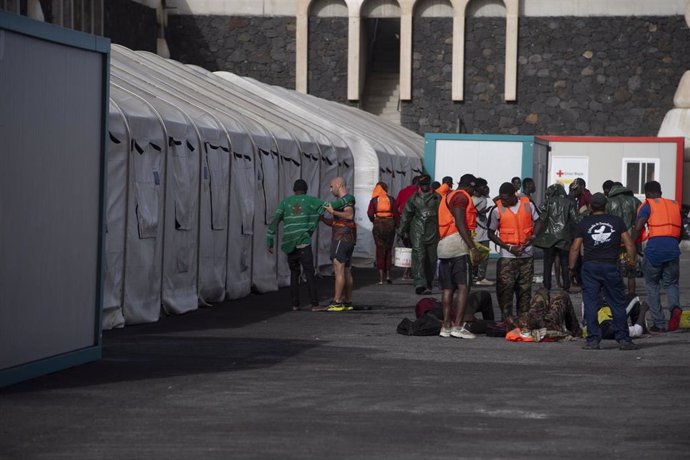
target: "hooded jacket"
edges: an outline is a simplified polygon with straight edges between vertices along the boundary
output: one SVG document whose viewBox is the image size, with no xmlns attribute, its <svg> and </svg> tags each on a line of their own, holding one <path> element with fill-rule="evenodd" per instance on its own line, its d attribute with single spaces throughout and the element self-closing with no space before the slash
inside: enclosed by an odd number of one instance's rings
<svg viewBox="0 0 690 460">
<path fill-rule="evenodd" d="M 564 250 L 568 250 L 572 241 L 575 228 L 580 218 L 575 201 L 569 198 L 566 193 L 564 187 L 560 184 L 552 184 L 547 188 L 544 202 L 540 208 L 541 218 L 544 223 L 541 233 L 534 239 L 534 246 L 546 249 L 553 247 Z"/>
<path fill-rule="evenodd" d="M 439 194 L 432 191 L 426 193 L 419 191 L 412 195 L 405 205 L 403 212 L 399 229 L 400 234 L 409 233 L 411 241 L 413 247 L 419 247 L 429 244 L 437 244 L 439 239 L 438 224 L 438 209 L 441 198 Z"/>
<path fill-rule="evenodd" d="M 631 232 L 636 220 L 637 211 L 641 203 L 641 201 L 635 197 L 631 190 L 623 186 L 614 186 L 609 190 L 608 201 L 606 207 L 606 213 L 620 217 L 625 222 L 628 232 Z"/>
</svg>

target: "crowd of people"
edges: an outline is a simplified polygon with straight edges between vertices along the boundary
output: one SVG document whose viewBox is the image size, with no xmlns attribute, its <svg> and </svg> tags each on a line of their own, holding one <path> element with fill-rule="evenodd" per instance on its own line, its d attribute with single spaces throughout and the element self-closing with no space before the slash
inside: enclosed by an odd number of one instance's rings
<svg viewBox="0 0 690 460">
<path fill-rule="evenodd" d="M 395 243 L 411 248 L 411 270 L 402 277 L 412 276 L 415 295 L 430 295 L 436 279 L 441 290 L 442 321 L 439 336 L 475 339 L 471 323 L 474 313 L 467 310 L 471 286 L 495 286 L 501 321 L 494 326 L 523 340 L 582 335 L 569 294 L 577 289 L 582 291 L 586 349 L 598 349 L 601 339 L 614 338 L 622 351 L 638 348 L 631 340 L 645 333 L 660 333 L 677 329 L 681 315 L 678 290 L 682 214 L 678 202 L 663 197 L 659 182 L 646 182 L 643 202 L 619 182 L 605 181 L 600 192 L 592 194 L 581 177 L 574 180 L 567 189 L 559 183 L 548 186 L 542 204 L 534 203 L 535 181 L 516 177 L 500 186 L 497 197 L 491 197 L 487 180 L 465 173 L 455 186 L 450 175 L 433 184 L 429 175 L 418 176 L 395 197 L 389 195 L 387 183 L 377 183 L 366 211 L 372 225 L 379 285 L 390 284 Z M 301 274 L 306 279 L 312 310 L 341 311 L 351 310 L 353 285 L 351 261 L 356 240 L 355 201 L 342 177 L 331 180 L 330 187 L 335 199 L 326 203 L 307 194 L 307 183 L 299 179 L 294 185 L 295 195 L 282 200 L 267 233 L 267 246 L 271 251 L 277 224 L 285 222 L 281 248 L 287 255 L 291 273 L 291 297 L 293 309 L 300 309 L 299 288 Z M 331 256 L 335 278 L 334 299 L 325 307 L 318 304 L 310 238 L 320 222 L 332 227 Z M 534 269 L 535 247 L 543 253 L 543 280 L 533 293 L 536 278 Z M 498 253 L 495 282 L 486 278 L 491 242 Z M 636 276 L 643 274 L 647 293 L 645 301 L 636 294 Z M 670 317 L 667 321 L 660 300 L 662 287 L 665 291 Z M 648 329 L 644 317 L 649 310 L 653 323 Z"/>
</svg>

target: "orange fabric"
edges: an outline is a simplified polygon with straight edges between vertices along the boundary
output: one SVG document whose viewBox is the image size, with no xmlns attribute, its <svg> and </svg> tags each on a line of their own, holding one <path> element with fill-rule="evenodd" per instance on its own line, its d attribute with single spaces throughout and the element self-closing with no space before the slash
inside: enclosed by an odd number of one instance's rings
<svg viewBox="0 0 690 460">
<path fill-rule="evenodd" d="M 435 190 L 438 194 L 445 198 L 446 195 L 451 191 L 449 185 L 445 183 L 442 183 L 440 187 Z"/>
<path fill-rule="evenodd" d="M 375 215 L 377 217 L 384 218 L 388 218 L 393 217 L 393 214 L 391 205 L 390 200 L 386 191 L 382 188 L 380 184 L 377 184 L 372 194 L 372 198 L 377 198 L 377 201 Z"/>
<path fill-rule="evenodd" d="M 521 335 L 521 328 L 516 328 L 506 333 L 505 340 L 516 342 L 534 342 L 534 339 L 529 335 Z"/>
<path fill-rule="evenodd" d="M 498 210 L 500 215 L 499 228 L 500 238 L 504 243 L 514 245 L 525 243 L 533 235 L 533 224 L 531 208 L 529 198 L 525 197 L 519 197 L 519 206 L 517 214 L 513 213 L 510 209 L 505 207 L 502 201 L 499 201 Z"/>
<path fill-rule="evenodd" d="M 679 205 L 676 201 L 663 198 L 646 199 L 646 203 L 649 203 L 650 209 L 650 216 L 647 223 L 649 238 L 665 236 L 680 238 L 681 232 L 681 210 Z"/>
<path fill-rule="evenodd" d="M 456 190 L 450 192 L 441 200 L 438 211 L 439 234 L 440 240 L 454 233 L 458 232 L 454 217 L 453 216 L 448 207 L 448 202 L 458 193 L 464 194 L 468 201 L 468 205 L 465 209 L 465 224 L 469 231 L 473 231 L 477 229 L 476 220 L 477 213 L 471 197 L 465 190 Z"/>
</svg>

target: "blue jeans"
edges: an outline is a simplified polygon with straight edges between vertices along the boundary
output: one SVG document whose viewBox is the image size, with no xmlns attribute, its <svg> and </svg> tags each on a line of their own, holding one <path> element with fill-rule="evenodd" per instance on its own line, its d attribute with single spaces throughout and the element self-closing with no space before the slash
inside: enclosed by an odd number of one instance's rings
<svg viewBox="0 0 690 460">
<path fill-rule="evenodd" d="M 612 311 L 612 324 L 614 331 L 614 338 L 619 342 L 630 341 L 625 302 L 625 288 L 622 277 L 617 265 L 597 262 L 588 261 L 583 263 L 581 272 L 584 304 L 584 315 L 588 333 L 587 343 L 601 341 L 602 335 L 598 320 L 598 312 L 600 305 L 600 294 L 602 290 Z"/>
<path fill-rule="evenodd" d="M 666 292 L 669 311 L 680 306 L 679 301 L 679 257 L 663 263 L 659 266 L 654 266 L 649 262 L 647 258 L 644 258 L 642 265 L 647 292 L 647 299 L 652 317 L 654 321 L 654 325 L 659 328 L 665 328 L 667 324 L 662 308 L 660 298 L 660 281 Z"/>
</svg>

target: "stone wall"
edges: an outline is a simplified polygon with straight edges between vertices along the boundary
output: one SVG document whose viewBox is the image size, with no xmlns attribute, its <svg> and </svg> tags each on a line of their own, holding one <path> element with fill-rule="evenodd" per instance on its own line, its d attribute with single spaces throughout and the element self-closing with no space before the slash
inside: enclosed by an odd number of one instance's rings
<svg viewBox="0 0 690 460">
<path fill-rule="evenodd" d="M 224 70 L 243 76 L 251 77 L 264 82 L 292 89 L 295 87 L 295 17 L 239 17 L 170 15 L 166 35 L 171 58 L 185 63 L 198 65 L 211 71 Z"/>
<path fill-rule="evenodd" d="M 134 50 L 143 50 L 155 53 L 157 48 L 157 22 L 155 9 L 146 6 L 131 0 L 118 0 L 116 1 L 104 1 L 104 32 L 104 36 L 109 37 L 113 43 L 122 45 Z"/>
<path fill-rule="evenodd" d="M 656 135 L 664 115 L 673 105 L 672 101 L 678 82 L 684 71 L 690 69 L 690 32 L 681 16 L 663 17 L 520 18 L 517 102 L 503 103 L 505 44 L 505 20 L 501 18 L 471 18 L 467 20 L 466 35 L 464 101 L 452 103 L 450 91 L 452 22 L 444 18 L 416 18 L 414 27 L 413 100 L 402 104 L 402 124 L 417 132 L 445 132 L 572 135 Z"/>
<path fill-rule="evenodd" d="M 309 23 L 309 44 L 308 89 L 309 93 L 315 96 L 343 103 L 347 103 L 347 65 L 348 53 L 347 34 L 348 22 L 347 18 L 323 18 L 311 17 Z"/>
<path fill-rule="evenodd" d="M 517 102 L 503 102 L 505 33 L 505 18 L 468 18 L 466 26 L 465 101 L 451 101 L 452 20 L 448 18 L 414 18 L 413 35 L 413 100 L 401 103 L 401 123 L 417 133 L 440 132 L 574 135 L 656 135 L 664 115 L 672 106 L 672 99 L 683 71 L 690 69 L 690 32 L 681 16 L 666 17 L 520 17 Z M 214 70 L 225 70 L 288 88 L 295 88 L 295 20 L 289 17 L 270 18 L 172 15 L 167 36 L 172 58 Z M 347 103 L 347 18 L 310 18 L 309 51 L 309 92 L 316 96 Z"/>
</svg>

